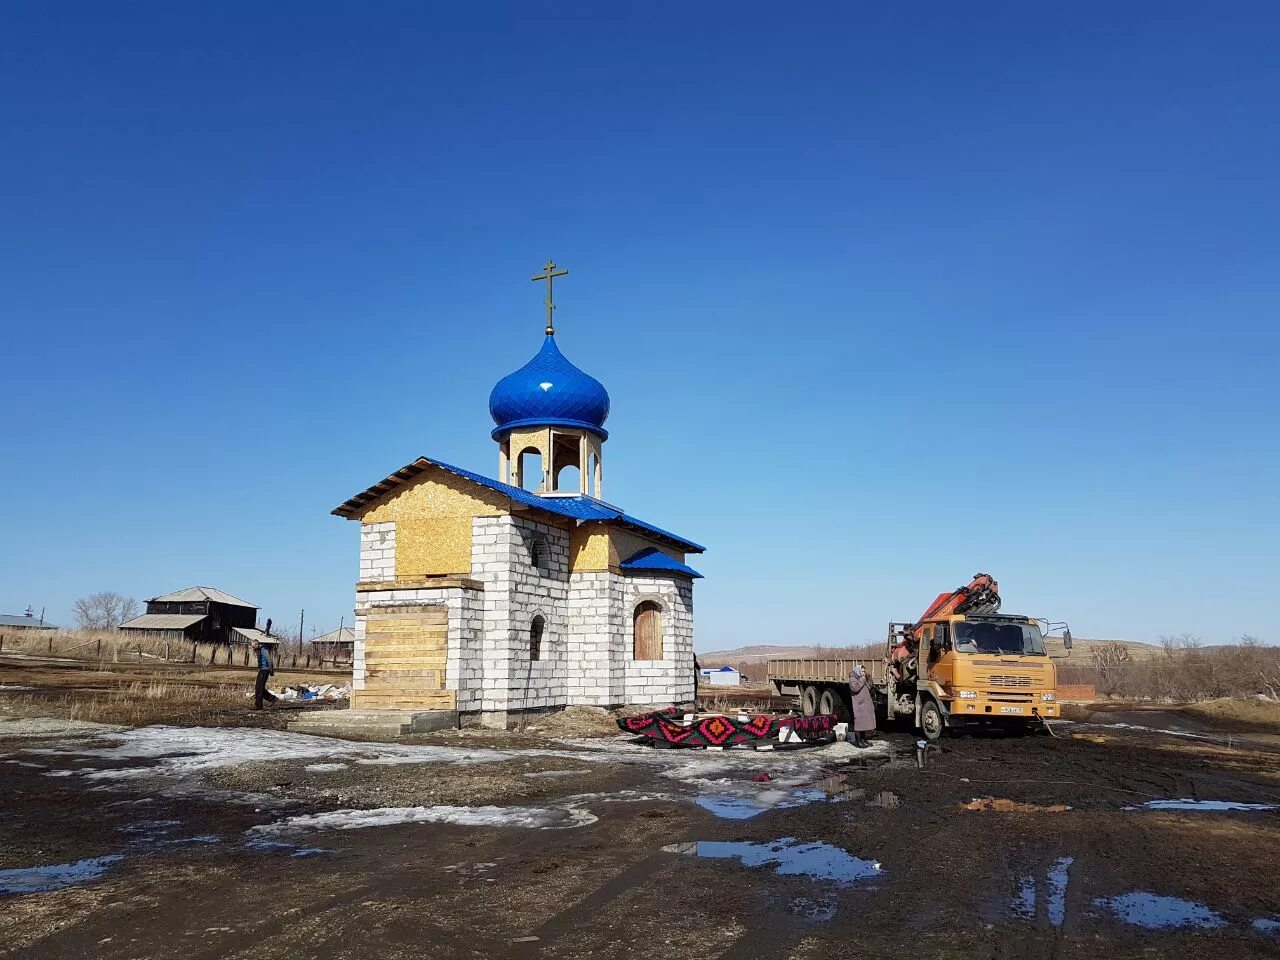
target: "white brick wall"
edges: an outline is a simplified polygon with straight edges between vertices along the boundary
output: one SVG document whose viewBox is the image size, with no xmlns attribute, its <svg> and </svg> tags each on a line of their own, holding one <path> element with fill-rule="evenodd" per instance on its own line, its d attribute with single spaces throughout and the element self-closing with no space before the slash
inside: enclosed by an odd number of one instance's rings
<svg viewBox="0 0 1280 960">
<path fill-rule="evenodd" d="M 395 522 L 383 522 L 381 523 L 362 523 L 361 529 L 359 581 L 389 581 L 395 579 Z"/>
<path fill-rule="evenodd" d="M 624 701 L 631 704 L 687 702 L 694 698 L 693 653 L 693 618 L 692 581 L 685 577 L 649 575 L 626 576 L 625 605 L 628 623 L 626 628 Z M 631 620 L 635 607 L 646 600 L 657 601 L 663 608 L 661 617 L 663 638 L 661 661 L 636 661 L 633 656 L 634 650 Z"/>
<path fill-rule="evenodd" d="M 483 591 L 452 587 L 387 590 L 357 594 L 354 687 L 363 690 L 365 679 L 365 618 L 369 608 L 392 603 L 444 604 L 448 609 L 448 655 L 445 683 L 456 694 L 459 711 L 492 713 L 496 721 L 505 720 L 507 712 L 579 704 L 607 706 L 682 703 L 694 698 L 692 582 L 680 576 L 622 575 L 609 572 L 569 573 L 569 533 L 519 515 L 473 519 L 471 576 L 485 585 Z M 395 524 L 381 523 L 361 526 L 360 581 L 389 581 L 395 579 Z M 633 612 L 643 600 L 656 600 L 662 607 L 663 659 L 647 662 L 633 660 Z M 545 620 L 540 661 L 529 659 L 530 626 L 538 614 Z M 540 563 L 531 564 L 533 543 L 541 544 Z"/>
<path fill-rule="evenodd" d="M 520 516 L 477 518 L 473 521 L 472 577 L 485 583 L 481 653 L 484 692 L 480 708 L 492 712 L 566 706 L 567 618 L 569 543 L 567 532 Z M 545 620 L 539 661 L 530 660 L 530 630 L 536 615 Z M 539 565 L 532 564 L 534 543 L 540 547 Z"/>
<path fill-rule="evenodd" d="M 603 706 L 663 704 L 690 702 L 694 697 L 692 581 L 680 576 L 628 575 L 603 572 L 573 574 L 570 595 L 571 640 L 568 685 L 568 702 Z M 663 658 L 655 661 L 634 661 L 633 617 L 636 606 L 646 600 L 655 600 L 662 606 Z"/>
</svg>

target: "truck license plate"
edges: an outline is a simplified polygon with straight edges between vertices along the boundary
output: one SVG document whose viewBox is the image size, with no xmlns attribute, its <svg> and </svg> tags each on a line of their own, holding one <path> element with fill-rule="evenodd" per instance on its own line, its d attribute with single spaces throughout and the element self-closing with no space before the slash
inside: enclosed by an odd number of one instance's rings
<svg viewBox="0 0 1280 960">
<path fill-rule="evenodd" d="M 1014 707 L 1000 707 L 1000 713 L 1005 714 L 1019 714 L 1022 712 L 1020 708 Z"/>
</svg>

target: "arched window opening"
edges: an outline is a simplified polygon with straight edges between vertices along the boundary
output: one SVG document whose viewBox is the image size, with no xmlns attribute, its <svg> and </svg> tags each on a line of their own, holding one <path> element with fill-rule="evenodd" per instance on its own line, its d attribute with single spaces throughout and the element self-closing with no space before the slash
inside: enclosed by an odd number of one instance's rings
<svg viewBox="0 0 1280 960">
<path fill-rule="evenodd" d="M 525 448 L 519 455 L 517 469 L 518 483 L 514 484 L 525 490 L 533 492 L 539 492 L 543 485 L 542 455 L 540 451 L 535 448 Z"/>
<path fill-rule="evenodd" d="M 586 492 L 590 495 L 598 498 L 600 490 L 599 487 L 599 458 L 593 451 L 589 458 L 588 476 L 585 483 Z"/>
<path fill-rule="evenodd" d="M 662 660 L 663 655 L 662 618 L 661 605 L 654 601 L 644 601 L 636 606 L 633 617 L 633 658 L 638 661 Z"/>
<path fill-rule="evenodd" d="M 574 434 L 553 433 L 551 440 L 551 473 L 549 491 L 579 493 L 579 488 L 582 437 Z"/>
<path fill-rule="evenodd" d="M 531 661 L 541 661 L 542 643 L 545 626 L 545 619 L 540 615 L 536 615 L 531 624 L 529 638 L 529 656 Z"/>
<path fill-rule="evenodd" d="M 581 491 L 581 483 L 580 470 L 577 464 L 564 464 L 559 469 L 556 475 L 554 489 L 558 492 L 572 492 L 576 493 Z"/>
</svg>

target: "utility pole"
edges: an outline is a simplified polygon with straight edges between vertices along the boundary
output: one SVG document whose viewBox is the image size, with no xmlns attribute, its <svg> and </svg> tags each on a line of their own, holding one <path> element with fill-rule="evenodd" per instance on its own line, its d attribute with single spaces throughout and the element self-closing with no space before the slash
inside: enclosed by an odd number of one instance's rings
<svg viewBox="0 0 1280 960">
<path fill-rule="evenodd" d="M 305 609 L 300 610 L 300 616 L 298 636 L 298 647 L 297 651 L 300 656 L 302 653 L 303 633 L 305 613 Z"/>
</svg>

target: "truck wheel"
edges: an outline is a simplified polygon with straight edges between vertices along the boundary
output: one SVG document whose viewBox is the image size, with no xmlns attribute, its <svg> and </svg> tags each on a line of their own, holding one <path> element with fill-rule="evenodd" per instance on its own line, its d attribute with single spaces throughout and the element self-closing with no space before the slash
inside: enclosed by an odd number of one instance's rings
<svg viewBox="0 0 1280 960">
<path fill-rule="evenodd" d="M 804 716 L 809 717 L 814 716 L 817 710 L 819 696 L 817 688 L 813 685 L 808 685 L 803 689 L 801 700 L 802 712 Z"/>
<path fill-rule="evenodd" d="M 849 711 L 841 694 L 833 688 L 825 688 L 822 693 L 819 704 L 819 713 L 826 715 L 834 715 L 839 722 L 844 722 L 850 720 Z"/>
<path fill-rule="evenodd" d="M 927 698 L 921 707 L 920 728 L 926 740 L 933 742 L 939 740 L 945 731 L 945 720 L 941 710 L 936 701 Z"/>
</svg>

